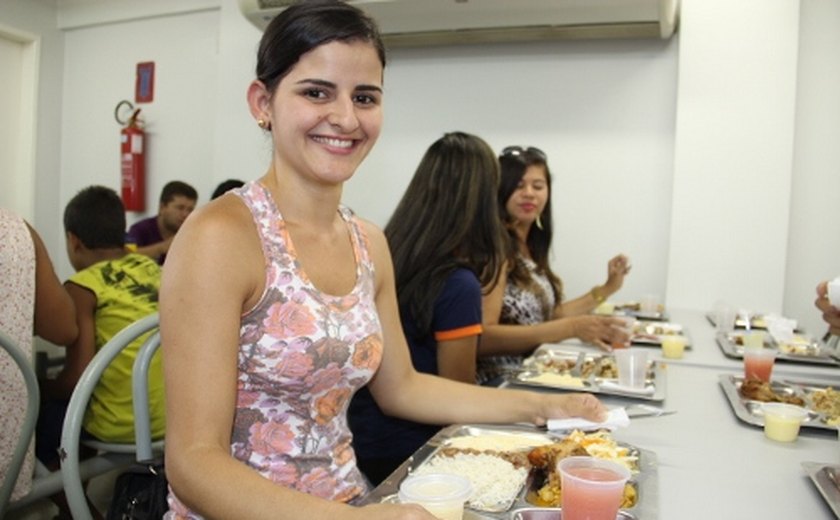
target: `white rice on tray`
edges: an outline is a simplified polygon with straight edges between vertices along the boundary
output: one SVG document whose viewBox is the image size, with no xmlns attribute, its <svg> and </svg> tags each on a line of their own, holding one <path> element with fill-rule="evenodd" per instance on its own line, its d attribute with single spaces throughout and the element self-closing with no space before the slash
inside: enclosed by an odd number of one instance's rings
<svg viewBox="0 0 840 520">
<path fill-rule="evenodd" d="M 485 454 L 471 454 L 459 453 L 452 456 L 439 456 L 435 457 L 417 469 L 413 474 L 420 475 L 432 473 L 444 473 L 460 475 L 469 479 L 472 485 L 472 493 L 469 500 L 469 505 L 475 509 L 484 510 L 490 510 L 498 508 L 500 504 L 505 504 L 513 501 L 524 484 L 528 474 L 527 468 L 516 468 L 509 462 L 496 456 Z"/>
</svg>

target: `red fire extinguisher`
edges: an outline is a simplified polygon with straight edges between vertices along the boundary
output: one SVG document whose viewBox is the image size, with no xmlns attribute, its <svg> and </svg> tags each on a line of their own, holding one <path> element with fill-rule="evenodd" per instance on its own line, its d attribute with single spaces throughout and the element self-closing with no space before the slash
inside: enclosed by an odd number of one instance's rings
<svg viewBox="0 0 840 520">
<path fill-rule="evenodd" d="M 122 199 L 126 210 L 141 212 L 145 210 L 145 133 L 141 127 L 141 123 L 138 119 L 140 108 L 134 110 L 127 122 L 121 130 L 121 185 Z"/>
</svg>

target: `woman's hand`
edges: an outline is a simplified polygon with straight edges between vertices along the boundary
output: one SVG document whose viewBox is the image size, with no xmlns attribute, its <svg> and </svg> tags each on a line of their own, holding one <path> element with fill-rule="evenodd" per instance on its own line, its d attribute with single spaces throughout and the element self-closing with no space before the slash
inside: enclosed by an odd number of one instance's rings
<svg viewBox="0 0 840 520">
<path fill-rule="evenodd" d="M 612 351 L 612 344 L 625 344 L 630 340 L 624 321 L 620 318 L 601 316 L 586 315 L 567 318 L 564 319 L 573 320 L 573 326 L 574 336 L 583 341 L 595 345 L 605 351 Z"/>
<path fill-rule="evenodd" d="M 631 266 L 628 258 L 624 254 L 619 254 L 612 258 L 608 263 L 608 279 L 604 286 L 605 289 L 610 295 L 618 291 L 623 285 L 624 277 L 630 272 Z"/>
<path fill-rule="evenodd" d="M 544 425 L 548 419 L 559 419 L 571 417 L 579 417 L 594 422 L 603 422 L 607 417 L 607 409 L 596 397 L 590 394 L 581 393 L 559 395 L 555 394 L 544 394 L 543 411 L 543 415 L 536 418 L 534 422 L 538 426 Z"/>
<path fill-rule="evenodd" d="M 817 298 L 815 301 L 815 305 L 823 314 L 822 316 L 824 320 L 829 326 L 829 332 L 834 335 L 840 335 L 840 309 L 832 305 L 828 298 L 827 291 L 827 286 L 828 282 L 823 281 L 816 288 Z"/>
</svg>

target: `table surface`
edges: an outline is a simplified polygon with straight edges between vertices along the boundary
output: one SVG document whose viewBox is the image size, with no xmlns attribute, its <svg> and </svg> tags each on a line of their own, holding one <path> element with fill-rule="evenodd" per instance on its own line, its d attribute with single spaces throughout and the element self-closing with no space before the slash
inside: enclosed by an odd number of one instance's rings
<svg viewBox="0 0 840 520">
<path fill-rule="evenodd" d="M 663 416 L 632 419 L 630 426 L 614 432 L 615 439 L 654 452 L 658 460 L 658 497 L 657 518 L 664 519 L 831 519 L 836 517 L 802 467 L 801 462 L 840 464 L 840 443 L 836 430 L 803 429 L 795 443 L 778 443 L 765 438 L 762 429 L 739 421 L 718 383 L 720 374 L 742 374 L 742 361 L 725 357 L 715 340 L 715 330 L 701 311 L 669 310 L 670 322 L 681 324 L 692 338 L 692 347 L 681 360 L 664 360 L 658 348 L 650 347 L 654 358 L 666 364 L 667 396 L 660 406 L 678 413 Z M 840 367 L 820 366 L 777 362 L 772 378 L 787 378 L 840 385 Z M 631 401 L 607 397 L 603 401 L 610 406 L 626 404 Z M 564 342 L 561 348 L 586 349 L 576 342 Z M 540 348 L 554 348 L 551 344 Z"/>
</svg>

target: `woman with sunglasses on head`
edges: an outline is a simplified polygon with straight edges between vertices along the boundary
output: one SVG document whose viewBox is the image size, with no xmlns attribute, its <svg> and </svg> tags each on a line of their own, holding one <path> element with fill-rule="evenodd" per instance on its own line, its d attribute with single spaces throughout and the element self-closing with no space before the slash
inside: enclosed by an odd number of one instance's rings
<svg viewBox="0 0 840 520">
<path fill-rule="evenodd" d="M 164 269 L 160 306 L 167 407 L 166 471 L 170 486 L 168 519 L 212 517 L 239 519 L 434 519 L 418 505 L 378 503 L 359 507 L 370 487 L 356 466 L 346 414 L 351 395 L 366 383 L 377 405 L 388 415 L 423 423 L 483 422 L 544 424 L 549 417 L 578 416 L 602 421 L 606 413 L 599 400 L 588 394 L 554 396 L 528 392 L 481 388 L 414 371 L 400 322 L 391 258 L 383 232 L 341 204 L 342 189 L 377 140 L 382 122 L 384 48 L 374 22 L 358 8 L 338 0 L 304 0 L 285 8 L 267 27 L 258 47 L 256 78 L 247 89 L 247 101 L 252 116 L 274 146 L 266 173 L 195 211 L 176 235 Z"/>
<path fill-rule="evenodd" d="M 523 359 L 541 344 L 576 338 L 609 351 L 613 342 L 624 342 L 628 339 L 621 319 L 590 315 L 591 311 L 622 287 L 625 275 L 630 271 L 629 260 L 623 255 L 617 255 L 609 261 L 607 282 L 572 300 L 564 300 L 562 282 L 550 267 L 549 260 L 553 226 L 551 208 L 551 177 L 545 153 L 537 148 L 512 146 L 504 149 L 500 157 L 501 179 L 498 195 L 498 205 L 502 221 L 508 235 L 507 265 L 499 283 L 484 299 L 484 332 L 479 350 L 478 381 L 484 383 L 520 367 Z"/>
</svg>

